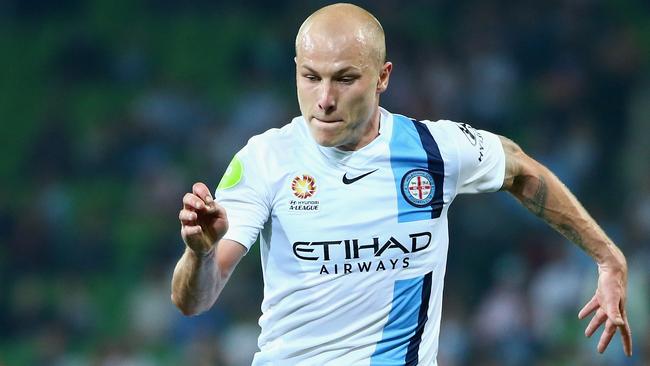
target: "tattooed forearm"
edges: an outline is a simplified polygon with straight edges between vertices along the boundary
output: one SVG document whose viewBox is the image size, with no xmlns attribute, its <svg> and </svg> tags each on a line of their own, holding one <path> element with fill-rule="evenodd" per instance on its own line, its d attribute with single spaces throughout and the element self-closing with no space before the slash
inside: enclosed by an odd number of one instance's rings
<svg viewBox="0 0 650 366">
<path fill-rule="evenodd" d="M 558 225 L 558 227 L 559 232 L 562 234 L 569 240 L 581 246 L 582 247 L 583 246 L 582 239 L 579 233 L 571 226 L 567 224 L 562 224 Z"/>
<path fill-rule="evenodd" d="M 576 228 L 567 223 L 558 222 L 557 216 L 550 213 L 556 210 L 551 209 L 547 214 L 548 201 L 547 203 L 549 189 L 545 179 L 542 175 L 539 175 L 535 181 L 536 183 L 536 189 L 531 193 L 526 192 L 526 189 L 523 189 L 520 199 L 524 206 L 536 215 L 546 221 L 559 232 L 569 240 L 574 243 L 587 252 L 591 254 L 589 248 L 585 245 L 584 240 Z"/>
<path fill-rule="evenodd" d="M 586 246 L 582 237 L 578 231 L 572 226 L 568 224 L 559 224 L 558 226 L 554 225 L 559 232 L 572 242 L 578 245 L 582 249 L 588 253 L 592 255 L 592 250 Z"/>
<path fill-rule="evenodd" d="M 516 143 L 504 137 L 500 136 L 505 156 L 505 171 L 502 189 L 511 193 L 521 204 L 591 256 L 600 264 L 608 261 L 616 257 L 617 248 L 569 190 L 551 171 L 524 153 Z"/>
<path fill-rule="evenodd" d="M 548 191 L 548 187 L 544 178 L 541 174 L 538 177 L 538 183 L 535 191 L 531 194 L 527 194 L 527 192 L 522 192 L 520 199 L 524 206 L 536 215 L 541 218 L 545 219 L 545 210 L 547 201 Z"/>
</svg>

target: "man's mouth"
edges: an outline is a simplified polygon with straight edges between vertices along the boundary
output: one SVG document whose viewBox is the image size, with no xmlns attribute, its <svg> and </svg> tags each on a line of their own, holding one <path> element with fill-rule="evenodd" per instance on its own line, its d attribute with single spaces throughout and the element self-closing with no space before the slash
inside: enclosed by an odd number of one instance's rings
<svg viewBox="0 0 650 366">
<path fill-rule="evenodd" d="M 320 122 L 327 123 L 331 123 L 340 122 L 343 120 L 337 119 L 323 119 L 316 117 L 314 117 L 312 118 Z"/>
</svg>

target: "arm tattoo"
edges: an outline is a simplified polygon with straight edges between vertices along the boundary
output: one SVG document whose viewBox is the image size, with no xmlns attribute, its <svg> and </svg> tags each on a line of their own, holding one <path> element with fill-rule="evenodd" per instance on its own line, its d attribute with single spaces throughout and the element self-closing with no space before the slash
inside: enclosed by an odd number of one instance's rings
<svg viewBox="0 0 650 366">
<path fill-rule="evenodd" d="M 566 224 L 557 224 L 557 230 L 569 240 L 574 243 L 578 245 L 581 249 L 590 254 L 594 254 L 592 252 L 585 244 L 582 237 L 574 227 L 570 225 Z"/>
<path fill-rule="evenodd" d="M 517 144 L 507 138 L 500 136 L 506 159 L 506 166 L 503 185 L 501 189 L 508 191 L 527 209 L 543 220 L 558 232 L 593 257 L 597 257 L 596 245 L 592 242 L 602 238 L 592 238 L 591 227 L 593 221 L 571 194 L 551 172 L 527 156 Z"/>
<path fill-rule="evenodd" d="M 539 185 L 534 193 L 531 197 L 522 197 L 522 202 L 524 206 L 536 215 L 541 218 L 546 220 L 544 213 L 546 207 L 546 203 L 548 192 L 548 188 L 545 180 L 543 176 L 539 174 Z"/>
<path fill-rule="evenodd" d="M 539 175 L 538 178 L 539 185 L 534 193 L 531 197 L 522 196 L 522 202 L 524 206 L 536 215 L 546 221 L 570 241 L 578 245 L 583 250 L 592 255 L 592 251 L 585 245 L 584 240 L 576 228 L 569 224 L 563 223 L 555 223 L 552 217 L 546 214 L 546 210 L 548 191 L 548 187 L 543 176 Z"/>
</svg>

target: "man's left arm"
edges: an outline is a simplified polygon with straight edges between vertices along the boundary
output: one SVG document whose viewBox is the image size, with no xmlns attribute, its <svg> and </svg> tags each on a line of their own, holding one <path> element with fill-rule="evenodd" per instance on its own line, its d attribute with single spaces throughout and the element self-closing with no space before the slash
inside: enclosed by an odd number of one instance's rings
<svg viewBox="0 0 650 366">
<path fill-rule="evenodd" d="M 582 319 L 596 311 L 584 334 L 589 337 L 604 323 L 605 328 L 598 345 L 598 350 L 601 354 L 606 349 L 617 330 L 620 329 L 625 355 L 632 356 L 632 338 L 625 307 L 626 300 L 627 268 L 625 256 L 599 226 L 570 191 L 549 169 L 530 157 L 514 142 L 504 137 L 500 136 L 505 155 L 505 174 L 502 189 L 508 191 L 529 210 L 544 220 L 557 231 L 576 244 L 596 261 L 599 275 L 596 293 L 577 315 Z"/>
</svg>

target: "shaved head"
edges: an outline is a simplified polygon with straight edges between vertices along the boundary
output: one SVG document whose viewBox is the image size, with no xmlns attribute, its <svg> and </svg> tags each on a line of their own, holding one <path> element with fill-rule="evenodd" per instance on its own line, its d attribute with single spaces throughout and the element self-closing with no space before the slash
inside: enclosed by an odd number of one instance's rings
<svg viewBox="0 0 650 366">
<path fill-rule="evenodd" d="M 385 39 L 382 27 L 374 16 L 360 7 L 350 4 L 334 4 L 320 9 L 309 16 L 302 25 L 297 35 L 295 44 L 296 50 L 296 78 L 297 94 L 301 113 L 317 143 L 323 146 L 349 150 L 356 150 L 370 143 L 379 133 L 380 112 L 379 105 L 380 95 L 387 89 L 392 63 L 385 61 Z"/>
<path fill-rule="evenodd" d="M 339 47 L 343 44 L 354 47 L 374 66 L 381 67 L 385 61 L 386 55 L 385 38 L 382 26 L 374 16 L 364 9 L 355 5 L 346 3 L 338 3 L 321 8 L 312 14 L 304 21 L 299 30 L 295 41 L 296 57 L 300 56 L 301 52 L 316 47 Z"/>
</svg>

